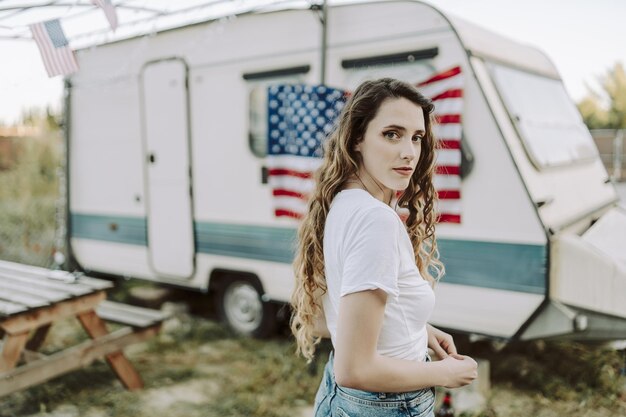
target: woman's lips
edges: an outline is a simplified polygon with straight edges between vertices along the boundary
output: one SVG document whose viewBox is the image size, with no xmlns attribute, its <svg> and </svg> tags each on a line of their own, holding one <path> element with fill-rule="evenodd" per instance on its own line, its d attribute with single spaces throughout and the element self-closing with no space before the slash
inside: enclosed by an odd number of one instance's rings
<svg viewBox="0 0 626 417">
<path fill-rule="evenodd" d="M 408 168 L 394 168 L 393 170 L 404 176 L 409 176 L 412 174 L 413 170 Z"/>
</svg>

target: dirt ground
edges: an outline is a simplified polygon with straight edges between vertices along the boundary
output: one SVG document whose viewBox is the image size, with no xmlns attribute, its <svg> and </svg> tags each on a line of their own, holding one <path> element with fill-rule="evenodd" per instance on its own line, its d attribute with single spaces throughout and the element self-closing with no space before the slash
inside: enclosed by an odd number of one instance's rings
<svg viewBox="0 0 626 417">
<path fill-rule="evenodd" d="M 0 399 L 0 416 L 59 417 L 133 417 L 288 416 L 312 416 L 312 403 L 324 364 L 322 359 L 309 366 L 294 355 L 294 345 L 286 330 L 271 340 L 256 340 L 236 336 L 212 319 L 188 314 L 184 303 L 165 303 L 164 308 L 174 312 L 174 317 L 165 323 L 160 334 L 150 341 L 128 347 L 126 353 L 143 377 L 146 385 L 142 391 L 127 392 L 103 361 L 24 391 Z M 580 385 L 564 389 L 560 380 L 547 380 L 540 385 L 525 384 L 506 374 L 508 370 L 504 367 L 493 374 L 500 380 L 493 381 L 484 407 L 476 412 L 456 415 L 494 417 L 559 417 L 563 416 L 608 417 L 626 416 L 626 398 L 625 389 L 603 393 L 600 388 Z M 85 337 L 79 323 L 68 321 L 54 326 L 44 348 L 51 353 L 69 341 L 75 341 Z M 524 369 L 536 375 L 541 373 L 533 360 L 520 359 L 518 350 L 510 353 L 511 368 Z M 607 367 L 610 388 L 616 380 L 624 388 L 624 378 L 611 371 Z M 320 359 L 327 356 L 329 345 L 320 346 Z M 606 378 L 604 373 L 588 378 Z M 588 356 L 590 362 L 596 356 Z"/>
</svg>

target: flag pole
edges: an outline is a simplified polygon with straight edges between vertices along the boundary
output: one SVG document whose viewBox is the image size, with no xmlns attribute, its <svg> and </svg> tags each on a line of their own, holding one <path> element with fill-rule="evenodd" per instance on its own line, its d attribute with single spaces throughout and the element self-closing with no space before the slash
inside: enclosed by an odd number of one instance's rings
<svg viewBox="0 0 626 417">
<path fill-rule="evenodd" d="M 327 26 L 328 21 L 327 0 L 323 0 L 322 7 L 322 30 L 321 53 L 321 62 L 320 69 L 321 73 L 320 80 L 320 84 L 324 85 L 326 81 L 326 66 L 327 44 Z"/>
</svg>

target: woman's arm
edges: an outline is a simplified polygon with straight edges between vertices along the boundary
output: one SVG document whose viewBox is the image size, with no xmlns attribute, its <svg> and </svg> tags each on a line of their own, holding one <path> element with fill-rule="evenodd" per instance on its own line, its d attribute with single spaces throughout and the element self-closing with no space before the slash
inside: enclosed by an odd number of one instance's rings
<svg viewBox="0 0 626 417">
<path fill-rule="evenodd" d="M 314 324 L 313 335 L 317 337 L 327 338 L 331 337 L 329 330 L 328 330 L 324 311 L 322 305 L 320 309 L 320 314 L 315 319 Z"/>
<path fill-rule="evenodd" d="M 376 347 L 383 320 L 387 294 L 380 289 L 351 293 L 340 298 L 334 369 L 336 381 L 341 386 L 376 392 L 398 392 L 411 391 L 434 386 L 459 387 L 470 383 L 477 375 L 477 363 L 467 356 L 452 354 L 438 362 L 420 362 L 386 357 L 378 354 Z"/>
</svg>

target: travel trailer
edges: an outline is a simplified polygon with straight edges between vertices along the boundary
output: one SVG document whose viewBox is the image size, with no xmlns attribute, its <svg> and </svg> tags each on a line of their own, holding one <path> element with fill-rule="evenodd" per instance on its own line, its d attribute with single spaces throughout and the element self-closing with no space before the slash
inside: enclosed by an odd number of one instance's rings
<svg viewBox="0 0 626 417">
<path fill-rule="evenodd" d="M 427 90 L 438 84 L 441 107 L 437 133 L 446 144 L 439 154 L 436 180 L 443 216 L 435 231 L 446 274 L 436 286 L 437 304 L 431 323 L 451 331 L 506 340 L 562 337 L 589 340 L 626 338 L 626 217 L 593 142 L 552 61 L 538 49 L 494 34 L 418 1 L 380 1 L 329 6 L 325 26 L 320 23 L 320 10 L 301 8 L 243 14 L 77 50 L 80 71 L 66 79 L 68 174 L 68 253 L 73 265 L 89 273 L 145 280 L 202 292 L 214 299 L 224 320 L 238 332 L 259 336 L 273 332 L 278 307 L 288 301 L 293 287 L 292 263 L 299 216 L 306 207 L 306 191 L 311 189 L 310 174 L 319 163 L 319 145 L 348 92 L 365 79 L 383 76 L 401 78 Z"/>
</svg>

